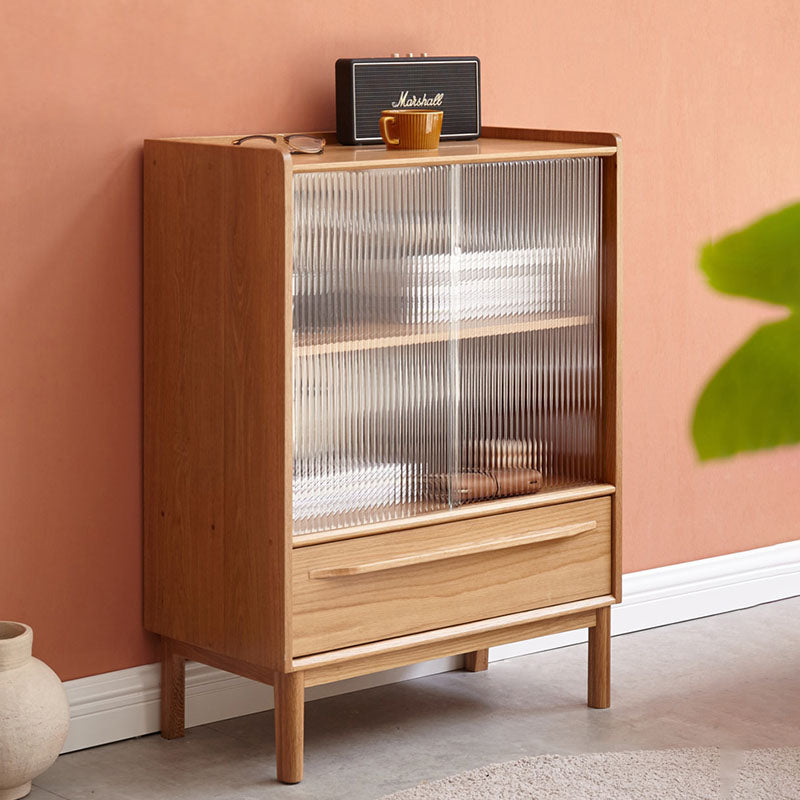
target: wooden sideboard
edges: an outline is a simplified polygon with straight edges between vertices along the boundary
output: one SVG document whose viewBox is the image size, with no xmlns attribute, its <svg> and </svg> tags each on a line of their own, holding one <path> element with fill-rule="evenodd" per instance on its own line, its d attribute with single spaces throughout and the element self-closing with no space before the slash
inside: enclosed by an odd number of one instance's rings
<svg viewBox="0 0 800 800">
<path fill-rule="evenodd" d="M 278 778 L 289 784 L 302 779 L 304 687 L 452 654 L 466 654 L 466 669 L 486 669 L 488 647 L 577 628 L 589 628 L 588 704 L 599 709 L 610 705 L 609 606 L 621 598 L 619 355 L 619 141 L 615 134 L 488 128 L 477 141 L 444 143 L 434 153 L 329 145 L 321 155 L 291 155 L 282 144 L 233 145 L 234 136 L 146 141 L 144 151 L 144 439 L 145 627 L 162 637 L 162 736 L 179 737 L 184 733 L 184 661 L 191 658 L 274 686 Z M 500 478 L 521 469 L 540 474 L 545 486 L 534 494 L 503 493 Z M 492 498 L 470 489 L 488 475 L 498 487 Z"/>
</svg>

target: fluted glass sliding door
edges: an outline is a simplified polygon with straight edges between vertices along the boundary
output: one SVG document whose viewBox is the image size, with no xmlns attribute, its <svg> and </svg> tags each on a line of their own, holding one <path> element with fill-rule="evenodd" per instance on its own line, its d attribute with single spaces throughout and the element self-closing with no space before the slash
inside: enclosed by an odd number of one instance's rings
<svg viewBox="0 0 800 800">
<path fill-rule="evenodd" d="M 294 500 L 295 534 L 356 525 L 594 480 L 598 474 L 599 364 L 599 159 L 578 159 L 303 173 L 294 176 L 293 348 Z"/>
</svg>

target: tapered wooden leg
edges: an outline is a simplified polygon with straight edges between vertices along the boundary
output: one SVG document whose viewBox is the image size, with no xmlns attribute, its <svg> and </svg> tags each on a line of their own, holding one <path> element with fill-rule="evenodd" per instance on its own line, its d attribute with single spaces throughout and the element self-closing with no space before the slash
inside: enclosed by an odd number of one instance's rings
<svg viewBox="0 0 800 800">
<path fill-rule="evenodd" d="M 289 784 L 301 782 L 303 775 L 304 704 L 304 676 L 302 672 L 277 673 L 274 688 L 275 710 L 276 748 L 277 776 L 279 781 Z"/>
<path fill-rule="evenodd" d="M 160 726 L 162 738 L 171 739 L 183 737 L 185 732 L 185 659 L 174 653 L 171 643 L 167 638 L 161 638 L 161 693 Z"/>
<path fill-rule="evenodd" d="M 593 708 L 608 708 L 610 704 L 610 607 L 607 606 L 596 610 L 596 626 L 589 629 L 588 686 L 588 705 Z"/>
<path fill-rule="evenodd" d="M 488 669 L 488 648 L 484 648 L 476 651 L 469 652 L 464 655 L 464 670 L 472 672 L 484 671 Z"/>
</svg>

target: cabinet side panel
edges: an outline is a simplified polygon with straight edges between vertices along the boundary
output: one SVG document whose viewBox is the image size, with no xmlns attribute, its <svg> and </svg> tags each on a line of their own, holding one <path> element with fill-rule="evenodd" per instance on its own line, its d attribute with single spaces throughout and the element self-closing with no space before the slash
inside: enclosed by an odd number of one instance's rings
<svg viewBox="0 0 800 800">
<path fill-rule="evenodd" d="M 144 274 L 144 454 L 145 584 L 145 625 L 149 630 L 214 651 L 265 666 L 284 663 L 286 466 L 283 350 L 285 343 L 285 164 L 279 151 L 239 150 L 173 142 L 145 143 Z"/>
<path fill-rule="evenodd" d="M 249 662 L 279 669 L 290 663 L 287 573 L 291 524 L 291 264 L 287 242 L 291 244 L 291 164 L 278 149 L 232 148 L 225 151 L 225 203 L 222 209 L 223 247 L 225 321 L 225 400 L 224 433 L 225 483 L 225 590 L 226 626 L 224 652 Z"/>
<path fill-rule="evenodd" d="M 603 370 L 603 424 L 601 428 L 601 451 L 603 455 L 603 480 L 616 486 L 616 491 L 612 499 L 612 592 L 617 600 L 621 601 L 622 559 L 622 417 L 620 404 L 621 398 L 621 331 L 620 325 L 621 299 L 621 264 L 619 242 L 620 216 L 620 151 L 616 155 L 603 158 L 601 252 L 602 266 L 603 348 L 602 352 Z"/>
<path fill-rule="evenodd" d="M 218 173 L 199 157 L 196 149 L 148 141 L 144 151 L 143 374 L 144 439 L 143 444 L 145 627 L 158 633 L 208 646 L 219 640 L 223 630 L 223 607 L 210 598 L 221 598 L 224 500 L 222 467 L 223 435 L 221 424 L 224 398 L 221 380 L 223 361 L 223 315 L 218 300 L 223 287 L 215 220 L 218 211 L 210 204 L 195 201 Z"/>
</svg>

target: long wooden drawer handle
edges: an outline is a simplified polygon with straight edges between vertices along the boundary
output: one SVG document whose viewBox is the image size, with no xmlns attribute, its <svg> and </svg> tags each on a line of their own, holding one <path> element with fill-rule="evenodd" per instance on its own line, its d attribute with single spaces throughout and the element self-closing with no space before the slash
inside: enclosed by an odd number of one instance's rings
<svg viewBox="0 0 800 800">
<path fill-rule="evenodd" d="M 597 521 L 588 521 L 555 528 L 505 537 L 477 543 L 473 543 L 412 554 L 378 561 L 332 567 L 310 569 L 309 579 L 323 579 L 364 574 L 388 570 L 406 566 L 437 561 L 457 557 L 503 549 L 552 540 L 568 538 L 597 529 Z"/>
</svg>

